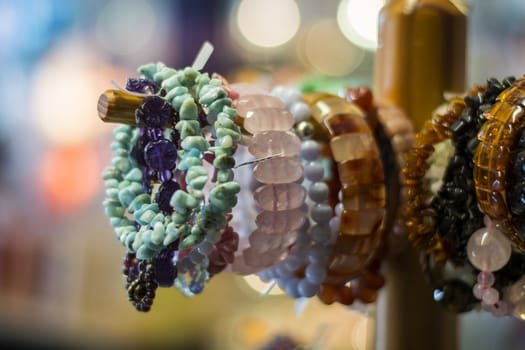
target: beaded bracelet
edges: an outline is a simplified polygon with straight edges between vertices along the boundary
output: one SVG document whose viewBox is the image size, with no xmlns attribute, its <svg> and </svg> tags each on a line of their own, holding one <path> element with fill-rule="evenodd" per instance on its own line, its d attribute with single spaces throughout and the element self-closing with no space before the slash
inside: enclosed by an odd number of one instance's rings
<svg viewBox="0 0 525 350">
<path fill-rule="evenodd" d="M 486 122 L 478 135 L 480 143 L 476 151 L 474 159 L 474 179 L 478 201 L 482 212 L 490 217 L 503 232 L 521 252 L 525 252 L 525 241 L 514 225 L 512 213 L 508 208 L 507 179 L 510 151 L 516 142 L 518 132 L 525 124 L 523 116 L 525 111 L 522 101 L 524 94 L 525 78 L 521 78 L 513 83 L 511 87 L 507 89 L 499 95 L 495 104 L 485 114 Z"/>
<path fill-rule="evenodd" d="M 263 94 L 243 93 L 242 89 L 237 91 L 240 95 L 237 105 L 239 121 L 247 135 L 245 141 L 249 153 L 256 159 L 253 174 L 254 178 L 263 185 L 255 189 L 253 197 L 255 203 L 261 210 L 255 220 L 257 227 L 253 232 L 249 233 L 250 246 L 243 249 L 241 258 L 234 262 L 234 270 L 254 273 L 273 265 L 287 255 L 289 247 L 294 243 L 297 237 L 297 231 L 273 225 L 276 221 L 291 216 L 296 222 L 304 220 L 296 211 L 304 202 L 306 191 L 296 181 L 303 177 L 303 168 L 298 157 L 300 146 L 300 141 L 295 134 L 289 131 L 295 122 L 294 117 L 284 108 L 284 104 L 278 99 L 272 96 Z M 246 265 L 252 268 L 247 270 Z"/>
<path fill-rule="evenodd" d="M 305 96 L 305 100 L 310 104 L 313 116 L 317 123 L 327 130 L 334 159 L 337 163 L 339 177 L 342 187 L 342 212 L 338 238 L 329 264 L 327 277 L 318 294 L 321 300 L 326 303 L 338 301 L 344 304 L 351 304 L 355 296 L 365 301 L 375 298 L 375 293 L 371 293 L 366 283 L 353 283 L 349 286 L 344 286 L 348 281 L 360 275 L 363 279 L 369 278 L 370 285 L 376 285 L 374 278 L 363 270 L 372 261 L 382 238 L 385 212 L 385 191 L 383 165 L 379 156 L 379 151 L 372 132 L 365 120 L 363 112 L 356 106 L 336 96 L 325 94 L 310 94 Z M 360 173 L 370 174 L 371 178 L 364 179 L 357 175 L 358 168 Z M 370 171 L 370 168 L 379 169 L 379 172 Z"/>
<path fill-rule="evenodd" d="M 149 166 L 148 177 L 157 172 L 157 178 L 163 182 L 157 195 L 158 203 L 150 203 L 149 186 L 151 179 L 147 178 L 143 184 L 146 189 L 142 194 L 137 185 L 141 178 L 140 168 L 130 168 L 124 156 L 130 146 L 114 148 L 117 156 L 113 163 L 120 165 L 120 171 L 129 170 L 126 181 L 135 181 L 130 189 L 127 183 L 118 183 L 125 177 L 115 172 L 115 166 L 108 168 L 104 176 L 106 180 L 114 175 L 111 185 L 121 190 L 116 196 L 120 201 L 117 214 L 112 207 L 117 204 L 110 200 L 106 201 L 108 215 L 112 218 L 112 224 L 119 226 L 115 230 L 120 239 L 127 247 L 130 252 L 136 251 L 138 260 L 151 259 L 180 238 L 180 249 L 197 246 L 179 261 L 179 272 L 190 272 L 193 279 L 189 284 L 181 273 L 175 282 L 187 295 L 202 291 L 203 283 L 207 278 L 208 254 L 214 251 L 213 247 L 226 229 L 227 220 L 225 216 L 236 203 L 236 194 L 239 190 L 237 183 L 233 181 L 233 153 L 241 134 L 233 121 L 236 111 L 230 107 L 231 101 L 222 87 L 223 83 L 220 79 L 213 79 L 190 68 L 178 72 L 159 63 L 147 65 L 139 68 L 145 78 L 139 81 L 152 81 L 146 86 L 160 85 L 165 98 L 170 101 L 176 113 L 170 116 L 166 101 L 158 96 L 146 96 L 136 113 L 136 124 L 146 124 L 146 132 L 139 136 L 149 136 L 152 140 L 140 140 L 137 129 L 125 128 L 132 136 L 123 132 L 115 134 L 119 141 L 131 139 L 139 147 L 146 143 L 144 160 L 139 152 L 132 152 L 136 162 Z M 129 113 L 123 113 L 131 104 L 120 103 L 106 92 L 99 102 L 99 110 L 106 120 L 112 121 L 110 116 L 115 116 L 116 121 L 124 122 Z M 209 192 L 209 202 L 206 206 L 203 189 L 210 177 L 202 162 L 206 151 L 213 159 L 216 185 Z M 184 190 L 175 182 L 170 181 L 178 153 L 179 158 L 175 172 L 183 172 L 186 177 L 178 176 L 183 180 Z M 175 119 L 175 130 L 168 128 L 168 139 L 159 139 L 167 132 L 160 129 L 171 119 Z M 136 104 L 136 95 L 118 97 L 125 102 L 130 99 Z M 126 212 L 133 215 L 137 225 L 124 218 Z M 201 126 L 211 125 L 211 131 L 200 132 Z M 211 134 L 213 146 L 211 148 L 205 136 Z M 198 96 L 199 106 L 195 102 L 193 95 Z"/>
<path fill-rule="evenodd" d="M 293 298 L 306 297 L 312 297 L 318 292 L 320 285 L 326 276 L 326 265 L 330 256 L 331 246 L 335 242 L 336 230 L 332 230 L 329 222 L 333 220 L 333 211 L 328 202 L 330 195 L 330 190 L 325 181 L 331 177 L 329 166 L 323 166 L 324 160 L 321 154 L 321 146 L 317 141 L 313 140 L 307 130 L 311 130 L 310 121 L 310 108 L 303 101 L 294 101 L 286 103 L 288 96 L 294 96 L 299 93 L 295 90 L 280 86 L 273 89 L 272 94 L 280 97 L 294 116 L 296 121 L 295 130 L 302 140 L 300 153 L 305 173 L 305 179 L 302 186 L 308 188 L 305 212 L 310 215 L 304 226 L 299 230 L 298 239 L 290 250 L 290 254 L 286 259 L 269 269 L 261 272 L 259 276 L 264 280 L 275 279 L 278 285 Z"/>
</svg>

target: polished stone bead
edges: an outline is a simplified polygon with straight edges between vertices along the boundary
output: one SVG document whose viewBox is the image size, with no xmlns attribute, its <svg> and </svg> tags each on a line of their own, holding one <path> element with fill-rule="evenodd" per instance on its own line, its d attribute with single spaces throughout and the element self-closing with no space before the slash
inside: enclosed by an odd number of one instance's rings
<svg viewBox="0 0 525 350">
<path fill-rule="evenodd" d="M 287 110 L 279 108 L 262 108 L 260 109 L 252 110 L 247 115 L 244 121 L 244 128 L 252 134 L 259 132 L 271 130 L 278 130 L 287 131 L 294 125 L 295 121 L 292 115 Z"/>
<path fill-rule="evenodd" d="M 275 184 L 290 183 L 300 179 L 303 175 L 303 167 L 300 160 L 298 158 L 286 157 L 277 157 L 260 162 L 254 167 L 253 176 L 260 182 L 268 184 Z"/>
<path fill-rule="evenodd" d="M 511 245 L 507 238 L 497 229 L 488 230 L 485 226 L 472 234 L 467 244 L 467 251 L 469 260 L 477 269 L 484 271 L 497 271 L 507 264 L 510 258 L 512 250 Z"/>
<path fill-rule="evenodd" d="M 294 133 L 287 131 L 265 131 L 258 133 L 256 133 L 248 147 L 249 152 L 256 158 L 262 158 L 273 155 L 289 156 L 294 156 L 299 154 L 301 147 L 301 141 Z"/>
<path fill-rule="evenodd" d="M 236 108 L 239 116 L 243 117 L 247 116 L 248 112 L 261 108 L 284 108 L 284 103 L 279 99 L 273 96 L 265 94 L 251 94 L 247 95 L 243 95 L 238 99 Z"/>
<path fill-rule="evenodd" d="M 264 211 L 258 214 L 256 218 L 256 223 L 259 229 L 267 233 L 298 230 L 302 226 L 305 221 L 305 214 L 297 209 L 292 210 L 278 211 Z"/>
<path fill-rule="evenodd" d="M 143 102 L 136 112 L 136 120 L 138 124 L 143 124 L 148 127 L 155 128 L 161 128 L 166 125 L 166 124 L 172 116 L 173 110 L 171 106 L 167 101 L 162 98 L 158 96 L 150 96 L 145 98 Z"/>
<path fill-rule="evenodd" d="M 170 170 L 174 168 L 176 164 L 177 156 L 177 150 L 176 146 L 172 143 L 166 140 L 162 140 L 158 141 L 153 141 L 147 144 L 144 155 L 145 161 L 148 166 L 155 171 L 159 171 Z"/>
<path fill-rule="evenodd" d="M 258 206 L 267 211 L 278 211 L 289 210 L 298 208 L 303 204 L 306 197 L 306 190 L 300 185 L 296 183 L 284 183 L 282 184 L 272 184 L 259 187 L 254 194 L 254 199 Z"/>
</svg>

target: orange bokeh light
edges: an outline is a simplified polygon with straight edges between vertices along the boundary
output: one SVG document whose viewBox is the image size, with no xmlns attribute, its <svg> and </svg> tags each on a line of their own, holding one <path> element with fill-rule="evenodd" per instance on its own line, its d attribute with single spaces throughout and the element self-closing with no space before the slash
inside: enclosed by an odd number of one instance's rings
<svg viewBox="0 0 525 350">
<path fill-rule="evenodd" d="M 94 198 L 101 183 L 99 175 L 101 170 L 101 165 L 97 153 L 94 149 L 87 146 L 69 146 L 63 147 L 60 146 L 49 149 L 42 157 L 38 169 L 39 184 L 46 201 L 52 209 L 63 212 L 69 212 L 80 208 L 86 205 Z"/>
</svg>

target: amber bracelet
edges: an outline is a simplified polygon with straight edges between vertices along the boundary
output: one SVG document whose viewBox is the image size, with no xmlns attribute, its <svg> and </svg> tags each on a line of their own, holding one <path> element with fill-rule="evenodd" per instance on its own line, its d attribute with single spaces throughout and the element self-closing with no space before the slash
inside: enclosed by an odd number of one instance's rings
<svg viewBox="0 0 525 350">
<path fill-rule="evenodd" d="M 521 252 L 525 252 L 525 240 L 513 226 L 511 212 L 508 207 L 506 189 L 508 166 L 510 159 L 510 152 L 515 143 L 519 129 L 525 126 L 525 78 L 521 78 L 499 95 L 496 102 L 491 109 L 484 113 L 487 120 L 478 135 L 479 144 L 474 157 L 474 178 L 477 198 L 482 212 L 490 217 L 498 227 Z"/>
<path fill-rule="evenodd" d="M 405 222 L 408 232 L 408 236 L 414 247 L 428 254 L 435 254 L 437 262 L 447 260 L 439 235 L 435 235 L 435 219 L 436 213 L 430 205 L 428 189 L 424 178 L 430 166 L 428 161 L 434 151 L 434 146 L 452 137 L 451 125 L 457 121 L 466 107 L 464 100 L 459 98 L 453 98 L 449 103 L 445 113 L 437 114 L 423 125 L 422 130 L 416 134 L 415 144 L 406 156 L 406 163 L 402 171 L 405 180 L 407 203 L 405 212 L 406 218 Z M 473 96 L 478 92 L 479 88 L 474 88 L 469 95 Z"/>
<path fill-rule="evenodd" d="M 336 162 L 339 178 L 342 188 L 342 207 L 340 231 L 331 260 L 328 266 L 327 277 L 318 294 L 319 298 L 327 304 L 337 301 L 349 305 L 356 297 L 366 302 L 375 301 L 376 291 L 384 282 L 381 276 L 377 276 L 378 269 L 366 267 L 372 261 L 383 238 L 386 207 L 383 165 L 373 133 L 365 119 L 365 115 L 359 107 L 336 96 L 327 94 L 307 94 L 304 99 L 310 104 L 313 118 L 327 132 L 333 157 Z M 344 285 L 352 279 L 351 287 Z"/>
</svg>

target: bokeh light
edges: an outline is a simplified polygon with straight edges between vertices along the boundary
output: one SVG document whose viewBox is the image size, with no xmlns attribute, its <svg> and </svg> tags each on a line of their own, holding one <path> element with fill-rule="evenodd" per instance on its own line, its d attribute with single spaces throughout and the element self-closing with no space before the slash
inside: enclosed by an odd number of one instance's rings
<svg viewBox="0 0 525 350">
<path fill-rule="evenodd" d="M 336 22 L 332 20 L 327 19 L 316 22 L 308 31 L 304 37 L 302 43 L 302 54 L 307 62 L 318 72 L 330 76 L 343 76 L 352 72 L 361 62 L 364 56 L 363 50 L 354 45 L 345 38 L 339 29 Z"/>
<path fill-rule="evenodd" d="M 155 13 L 150 3 L 145 0 L 113 0 L 108 2 L 99 15 L 96 24 L 96 33 L 97 41 L 109 52 L 117 56 L 125 56 L 136 53 L 144 49 L 152 39 L 155 32 L 157 20 Z"/>
<path fill-rule="evenodd" d="M 117 79 L 122 76 L 99 60 L 94 49 L 72 38 L 61 43 L 42 60 L 35 73 L 31 99 L 31 114 L 34 119 L 34 124 L 46 140 L 56 144 L 80 144 L 93 140 L 95 136 L 100 135 L 102 131 L 100 120 L 96 116 L 96 106 L 99 95 L 105 88 L 109 87 L 108 77 L 113 77 Z"/>
<path fill-rule="evenodd" d="M 337 15 L 337 22 L 343 34 L 352 42 L 358 46 L 366 49 L 373 50 L 377 49 L 378 23 L 378 15 L 385 2 L 384 0 L 342 0 L 338 6 Z"/>
<path fill-rule="evenodd" d="M 300 23 L 300 16 L 299 9 L 295 1 L 291 0 L 243 0 L 239 5 L 237 13 L 237 23 L 239 31 L 246 40 L 255 46 L 266 47 L 274 47 L 282 45 L 292 39 L 298 30 Z"/>
<path fill-rule="evenodd" d="M 92 200 L 97 192 L 100 184 L 99 175 L 102 167 L 95 149 L 89 146 L 74 146 L 63 147 L 59 146 L 50 149 L 42 155 L 40 162 L 37 168 L 39 184 L 45 200 L 51 208 L 61 212 L 68 212 L 73 211 L 84 206 Z"/>
</svg>

